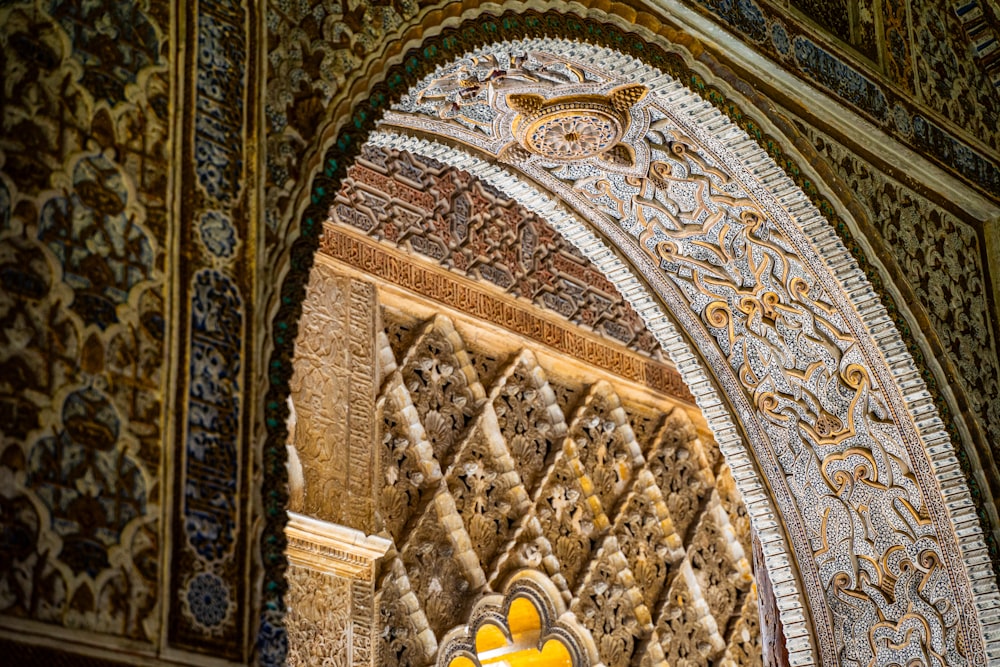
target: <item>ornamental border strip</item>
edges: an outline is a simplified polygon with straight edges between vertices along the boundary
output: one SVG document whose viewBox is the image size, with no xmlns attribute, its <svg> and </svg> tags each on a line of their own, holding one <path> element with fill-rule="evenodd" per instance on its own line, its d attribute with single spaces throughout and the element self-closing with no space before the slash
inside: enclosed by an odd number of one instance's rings
<svg viewBox="0 0 1000 667">
<path fill-rule="evenodd" d="M 687 65 L 681 56 L 611 24 L 568 13 L 531 11 L 512 11 L 466 20 L 409 49 L 400 62 L 387 67 L 384 79 L 373 86 L 367 99 L 358 104 L 322 160 L 322 171 L 311 175 L 309 204 L 301 215 L 300 233 L 291 246 L 288 272 L 280 288 L 280 305 L 272 320 L 274 348 L 267 365 L 268 383 L 264 413 L 267 435 L 264 445 L 262 496 L 264 515 L 260 547 L 264 573 L 257 647 L 259 664 L 284 664 L 287 642 L 284 625 L 287 559 L 284 554 L 287 495 L 286 449 L 289 383 L 292 373 L 295 341 L 309 274 L 318 248 L 329 205 L 353 160 L 385 111 L 417 81 L 433 72 L 439 66 L 482 46 L 511 39 L 542 38 L 569 38 L 620 51 L 672 76 L 711 103 L 756 142 L 805 194 L 832 226 L 876 292 L 921 374 L 948 435 L 957 445 L 955 451 L 971 495 L 995 575 L 1000 581 L 1000 548 L 993 534 L 984 496 L 975 477 L 953 415 L 911 329 L 875 265 L 868 258 L 846 223 L 817 185 L 783 149 L 778 139 L 766 133 L 762 125 Z"/>
</svg>

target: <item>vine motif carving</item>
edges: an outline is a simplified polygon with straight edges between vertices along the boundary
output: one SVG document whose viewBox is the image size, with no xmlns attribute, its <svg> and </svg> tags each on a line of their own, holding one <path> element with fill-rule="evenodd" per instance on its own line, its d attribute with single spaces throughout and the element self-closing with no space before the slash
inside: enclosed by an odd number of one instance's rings
<svg viewBox="0 0 1000 667">
<path fill-rule="evenodd" d="M 348 641 L 351 622 L 351 589 L 349 580 L 305 568 L 293 567 L 289 571 L 289 600 L 294 601 L 286 618 L 289 646 L 287 661 L 290 666 L 327 665 L 334 667 L 348 667 Z"/>
<path fill-rule="evenodd" d="M 387 573 L 379 587 L 378 600 L 380 636 L 378 651 L 380 658 L 380 664 L 396 664 L 407 667 L 421 667 L 430 663 L 437 648 L 437 643 L 432 632 L 428 629 L 426 618 L 418 605 L 408 604 L 413 596 L 404 567 L 398 557 L 385 566 Z"/>
<path fill-rule="evenodd" d="M 993 443 L 1000 439 L 1000 403 L 989 398 L 1000 394 L 996 326 L 989 318 L 987 302 L 989 280 L 981 259 L 982 247 L 974 229 L 910 189 L 888 178 L 829 138 L 810 129 L 806 134 L 812 143 L 864 204 L 886 245 L 933 325 L 948 356 L 957 369 L 958 381 L 965 385 L 972 408 Z"/>
<path fill-rule="evenodd" d="M 317 263 L 313 269 L 313 279 L 303 306 L 303 321 L 297 340 L 297 363 L 290 384 L 297 417 L 295 449 L 302 466 L 305 488 L 303 509 L 308 515 L 370 531 L 373 509 L 366 500 L 371 494 L 371 445 L 375 436 L 376 350 L 375 329 L 378 317 L 373 287 L 368 283 L 342 276 L 323 263 Z M 393 404 L 382 406 L 383 419 L 390 418 L 393 407 L 410 412 L 413 406 Z M 344 502 L 346 487 L 356 499 L 350 503 Z M 398 437 L 411 437 L 405 430 Z M 344 336 L 334 332 L 350 332 Z"/>
<path fill-rule="evenodd" d="M 431 325 L 410 350 L 402 363 L 401 377 L 414 402 L 414 406 L 422 422 L 435 456 L 441 461 L 447 461 L 456 442 L 461 439 L 485 397 L 462 346 L 455 345 L 453 327 L 448 323 L 440 327 Z"/>
<path fill-rule="evenodd" d="M 829 611 L 829 624 L 819 623 L 822 650 L 834 651 L 829 637 L 861 622 L 873 630 L 851 643 L 844 659 L 883 662 L 916 650 L 931 653 L 950 665 L 983 658 L 972 619 L 965 621 L 951 612 L 970 592 L 960 585 L 943 588 L 946 567 L 962 567 L 944 506 L 927 507 L 919 486 L 932 484 L 930 468 L 913 422 L 900 416 L 904 403 L 869 339 L 859 334 L 862 315 L 833 295 L 838 288 L 802 233 L 820 214 L 799 203 L 791 213 L 763 192 L 732 149 L 706 131 L 679 100 L 679 84 L 662 84 L 672 95 L 661 99 L 654 90 L 631 108 L 633 134 L 624 136 L 637 158 L 633 165 L 611 165 L 592 157 L 569 164 L 540 152 L 504 150 L 518 141 L 512 130 L 518 113 L 496 95 L 470 90 L 466 105 L 488 101 L 496 115 L 487 136 L 412 104 L 424 86 L 476 80 L 476 60 L 459 60 L 424 81 L 386 117 L 387 125 L 447 136 L 500 159 L 567 202 L 656 278 L 656 291 L 669 302 L 691 335 L 711 346 L 710 363 L 736 405 L 746 405 L 756 414 L 755 427 L 775 451 L 764 467 L 779 487 L 778 500 L 800 507 L 806 523 L 790 528 L 795 548 L 813 557 L 800 559 L 807 592 L 817 609 Z M 513 63 L 535 51 L 584 71 L 597 68 L 580 54 L 590 48 L 553 40 L 491 46 L 479 51 Z M 927 607 L 925 630 L 911 632 L 901 605 L 923 596 L 942 601 L 942 595 L 953 600 L 952 607 Z M 623 72 L 616 78 L 595 71 L 589 91 L 597 95 L 636 74 L 644 67 L 622 55 L 615 66 Z M 505 96 L 552 96 L 544 84 L 519 82 L 504 87 Z M 387 134 L 380 145 L 423 151 L 421 142 Z M 869 587 L 880 581 L 893 590 L 893 601 Z M 878 527 L 874 535 L 865 529 L 861 514 Z M 514 180 L 499 174 L 490 180 L 498 186 Z M 906 646 L 880 639 L 907 636 Z M 813 458 L 818 462 L 804 468 L 794 462 Z M 916 589 L 894 584 L 902 579 L 915 582 Z M 448 156 L 449 150 L 426 151 L 436 157 Z M 751 412 L 740 407 L 745 422 Z"/>
<path fill-rule="evenodd" d="M 536 481 L 551 461 L 566 432 L 564 417 L 556 404 L 556 396 L 538 368 L 533 356 L 529 351 L 512 368 L 495 394 L 492 405 L 497 416 L 500 432 L 508 446 L 519 476 L 529 493 L 534 491 Z"/>
<path fill-rule="evenodd" d="M 430 446 L 424 438 L 423 429 L 400 379 L 396 376 L 390 380 L 390 387 L 379 400 L 378 409 L 381 416 L 381 438 L 382 486 L 379 513 L 386 530 L 398 542 L 414 508 L 419 506 L 422 495 L 440 478 L 440 470 L 432 467 L 430 473 L 425 472 L 427 462 L 431 461 Z"/>
<path fill-rule="evenodd" d="M 668 594 L 664 610 L 656 626 L 655 640 L 658 651 L 670 664 L 694 665 L 707 664 L 710 658 L 722 648 L 722 640 L 714 630 L 711 618 L 692 602 L 696 599 L 696 586 L 693 591 L 688 578 L 682 573 L 675 578 Z M 659 661 L 651 660 L 645 664 L 652 665 Z M 652 657 L 655 653 L 649 652 L 647 656 Z"/>
<path fill-rule="evenodd" d="M 579 622 L 591 632 L 603 663 L 609 667 L 623 667 L 631 664 L 633 656 L 639 647 L 643 632 L 642 624 L 636 617 L 638 612 L 648 617 L 648 611 L 637 605 L 638 601 L 632 598 L 634 593 L 621 562 L 621 557 L 613 548 L 613 537 L 605 542 L 601 554 L 594 560 L 582 590 L 571 608 Z"/>
<path fill-rule="evenodd" d="M 634 578 L 636 588 L 641 591 L 643 602 L 649 610 L 653 610 L 660 598 L 672 569 L 683 557 L 683 543 L 673 528 L 672 514 L 663 511 L 656 505 L 663 501 L 652 485 L 642 486 L 649 480 L 640 480 L 619 516 L 614 531 L 617 544 Z"/>
</svg>

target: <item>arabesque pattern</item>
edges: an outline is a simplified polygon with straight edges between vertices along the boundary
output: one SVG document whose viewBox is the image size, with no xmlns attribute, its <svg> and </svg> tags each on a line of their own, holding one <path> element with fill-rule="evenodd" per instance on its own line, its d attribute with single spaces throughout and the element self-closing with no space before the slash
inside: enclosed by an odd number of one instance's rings
<svg viewBox="0 0 1000 667">
<path fill-rule="evenodd" d="M 550 39 L 489 47 L 432 74 L 386 116 L 386 125 L 443 135 L 493 156 L 558 196 L 615 243 L 640 270 L 698 346 L 749 433 L 755 457 L 767 476 L 788 527 L 825 662 L 888 664 L 921 656 L 937 664 L 983 663 L 982 632 L 973 618 L 971 591 L 947 572 L 964 568 L 958 549 L 961 544 L 971 574 L 996 592 L 989 573 L 980 569 L 981 538 L 976 537 L 970 499 L 958 486 L 947 492 L 961 502 L 946 509 L 939 497 L 925 497 L 920 488 L 937 489 L 934 474 L 946 474 L 954 460 L 939 421 L 916 420 L 907 410 L 926 411 L 921 389 L 897 390 L 895 383 L 914 376 L 913 368 L 856 268 L 840 259 L 834 268 L 823 263 L 823 252 L 835 249 L 821 217 L 781 173 L 768 171 L 766 158 L 737 130 L 680 84 L 638 62 L 605 50 Z M 651 93 L 631 107 L 631 124 L 622 139 L 636 157 L 632 164 L 592 158 L 571 161 L 531 152 L 514 140 L 525 96 L 609 95 L 624 83 L 642 81 Z M 542 212 L 592 257 L 610 257 L 606 250 L 524 185 L 496 168 L 424 142 L 383 135 L 379 143 L 418 152 L 468 168 L 503 190 L 520 192 L 522 203 Z M 675 347 L 650 303 L 643 313 L 665 345 Z M 537 71 L 572 71 L 577 82 L 556 87 Z M 456 120 L 455 107 L 476 106 L 481 120 L 472 127 Z M 624 267 L 613 259 L 603 262 L 606 272 L 624 274 Z M 451 91 L 429 102 L 424 90 Z M 842 297 L 843 281 L 849 281 L 852 301 Z M 964 527 L 960 539 L 955 535 L 954 522 Z"/>
<path fill-rule="evenodd" d="M 155 647 L 162 631 L 162 501 L 163 393 L 167 374 L 164 349 L 167 284 L 164 268 L 169 253 L 167 229 L 170 70 L 168 61 L 170 18 L 139 2 L 49 2 L 0 3 L 0 170 L 0 534 L 0 613 L 7 628 L 12 624 L 65 635 L 67 628 L 94 634 L 98 642 L 128 641 L 132 647 Z"/>
<path fill-rule="evenodd" d="M 487 284 L 585 327 L 654 359 L 661 358 L 660 348 L 637 314 L 600 272 L 535 214 L 463 171 L 417 156 L 367 145 L 345 178 L 330 212 L 331 220 L 364 232 L 374 239 L 409 250 L 434 261 L 456 273 Z"/>
</svg>

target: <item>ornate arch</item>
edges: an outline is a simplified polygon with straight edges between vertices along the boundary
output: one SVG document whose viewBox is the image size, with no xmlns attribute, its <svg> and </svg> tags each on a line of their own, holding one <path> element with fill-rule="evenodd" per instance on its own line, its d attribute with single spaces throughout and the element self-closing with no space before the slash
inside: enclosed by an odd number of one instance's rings
<svg viewBox="0 0 1000 667">
<path fill-rule="evenodd" d="M 326 197 L 331 196 L 336 190 L 336 185 L 353 152 L 360 146 L 359 135 L 373 120 L 373 115 L 400 95 L 392 89 L 399 90 L 399 86 L 416 81 L 417 73 L 424 74 L 429 67 L 417 60 L 415 55 L 405 59 L 395 74 L 390 73 L 384 90 L 373 90 L 369 109 L 356 109 L 353 119 L 354 129 L 348 128 L 340 131 L 336 144 L 326 155 L 323 175 L 315 178 L 312 185 L 312 205 L 306 210 L 302 225 L 303 236 L 292 250 L 292 276 L 285 282 L 283 304 L 275 323 L 277 349 L 272 366 L 272 386 L 267 407 L 268 413 L 269 445 L 277 439 L 283 444 L 282 414 L 285 409 L 283 401 L 274 400 L 287 391 L 287 377 L 290 367 L 290 332 L 294 331 L 297 304 L 301 301 L 301 292 L 304 275 L 308 268 L 315 245 L 315 237 L 325 216 Z M 890 348 L 904 369 L 892 377 L 888 368 L 880 369 L 870 376 L 848 366 L 840 369 L 841 379 L 849 386 L 861 392 L 860 385 L 874 384 L 885 388 L 908 383 L 915 374 L 890 327 L 885 327 L 885 317 L 880 305 L 866 298 L 866 310 L 854 314 L 857 318 L 855 331 L 851 332 L 856 336 L 871 335 L 870 329 L 877 325 L 887 332 L 880 340 L 883 352 Z M 919 464 L 918 443 L 922 441 L 940 455 L 939 463 L 950 466 L 952 454 L 941 425 L 933 416 L 933 410 L 917 404 L 917 409 L 924 410 L 919 427 L 914 423 L 916 418 L 914 404 L 911 399 L 909 423 L 897 416 L 897 425 L 903 432 L 900 438 L 907 440 L 910 448 L 908 455 L 917 457 L 914 462 Z M 271 519 L 269 526 L 265 529 L 265 548 L 273 560 L 280 561 L 280 557 L 274 558 L 273 546 L 280 546 L 280 540 L 268 541 L 274 534 L 275 527 L 280 529 L 280 513 L 272 510 L 279 509 L 283 499 L 279 490 L 282 483 L 281 462 L 282 447 L 267 447 L 266 462 L 268 476 L 265 480 L 265 497 Z M 474 28 L 467 26 L 455 30 L 453 35 L 441 38 L 439 46 L 432 44 L 424 47 L 422 54 L 433 62 L 445 62 L 465 48 L 492 41 L 490 22 L 477 24 Z M 604 268 L 613 275 L 615 271 L 619 271 L 619 287 L 624 286 L 627 294 L 635 298 L 634 303 L 651 318 L 655 312 L 655 303 L 641 296 L 640 281 L 633 276 L 629 279 L 620 273 L 625 264 L 616 264 L 621 261 L 611 253 L 604 254 L 598 244 L 591 244 L 591 251 L 603 258 Z M 835 256 L 841 267 L 846 267 L 847 280 L 861 287 L 865 284 L 860 272 L 850 261 L 843 249 L 827 235 L 827 244 L 810 258 L 816 263 L 813 268 L 818 270 L 824 259 L 829 270 Z M 586 29 L 589 39 L 600 43 L 611 44 L 623 50 L 636 50 L 648 54 L 647 47 L 639 40 L 626 44 L 629 37 L 609 27 L 581 23 L 576 26 Z M 508 15 L 493 24 L 495 30 L 500 23 L 508 22 L 502 27 L 529 33 L 554 31 L 552 16 L 530 14 L 525 16 Z M 791 186 L 772 163 L 766 167 L 767 174 L 764 180 L 771 179 L 793 203 L 793 207 L 798 213 L 808 208 L 808 200 L 802 192 Z M 969 509 L 967 490 L 962 482 L 955 482 L 953 495 L 966 506 L 958 519 L 961 523 L 969 525 L 969 543 L 981 541 L 974 515 Z M 580 227 L 572 227 L 576 222 L 556 207 L 549 207 L 543 212 L 552 219 L 557 218 L 555 226 L 564 225 L 564 231 L 571 231 L 581 238 L 586 232 Z M 888 410 L 895 410 L 897 415 L 902 415 L 907 397 L 912 399 L 923 389 L 918 381 L 913 381 L 905 395 L 890 397 Z M 524 187 L 513 182 L 501 183 L 505 175 L 481 162 L 470 161 L 465 164 L 474 171 L 478 169 L 485 178 L 496 178 L 496 184 L 508 187 Z M 726 423 L 721 403 L 710 400 L 702 405 L 710 419 L 716 419 L 715 426 L 731 429 Z M 756 408 L 760 412 L 769 412 L 774 416 L 780 416 L 779 406 L 761 406 L 759 400 L 757 405 L 747 404 L 740 413 L 742 423 L 745 429 L 749 426 L 749 410 Z M 818 214 L 810 210 L 810 231 L 814 233 L 812 241 L 816 242 L 816 236 L 827 229 Z M 833 301 L 846 292 L 842 273 L 840 287 L 829 281 L 820 288 L 827 290 Z M 761 166 L 768 162 L 759 148 L 742 140 L 741 145 L 748 153 L 742 159 L 753 153 Z M 987 565 L 978 569 L 970 578 L 986 582 L 992 588 L 991 594 L 996 596 Z M 687 355 L 678 361 L 678 365 L 690 373 L 689 378 L 697 376 L 693 367 L 698 364 L 693 356 Z M 609 227 L 601 228 L 598 222 L 591 218 L 590 223 L 598 226 L 605 237 L 613 241 L 613 245 L 618 246 L 622 239 L 615 238 L 616 232 Z M 678 335 L 669 336 L 669 325 L 658 321 L 657 326 L 675 346 L 681 340 Z M 920 560 L 918 553 L 911 558 L 911 565 L 919 565 L 926 574 L 938 563 L 912 562 Z M 966 647 L 971 647 L 977 643 L 976 633 L 966 627 L 965 634 Z M 965 603 L 953 609 L 971 609 L 971 589 L 964 595 L 956 595 L 957 599 L 965 598 Z M 947 566 L 955 568 L 956 544 L 953 548 L 953 553 L 944 555 L 941 562 L 947 562 Z M 873 346 L 868 352 L 866 362 L 875 365 L 879 363 L 877 352 Z M 927 469 L 922 471 L 924 488 L 935 490 Z M 706 113 L 712 108 L 705 103 L 701 108 L 707 111 L 703 116 L 711 122 L 720 121 L 719 115 Z M 664 60 L 661 52 L 658 67 L 662 66 L 666 72 L 672 73 L 669 59 Z M 787 604 L 784 610 L 787 624 L 795 612 L 795 608 Z M 780 297 L 793 299 L 803 296 L 787 289 Z M 804 256 L 808 256 L 811 251 L 803 245 L 795 249 Z M 771 572 L 778 582 L 782 580 L 791 581 L 779 572 Z M 946 514 L 942 506 L 937 520 L 942 526 Z M 656 279 L 647 272 L 644 278 L 656 287 Z M 697 386 L 707 390 L 709 383 L 705 377 Z M 759 496 L 745 494 L 750 506 Z M 814 424 L 815 435 L 822 439 L 824 427 L 816 429 Z M 752 229 L 757 222 L 744 220 L 747 229 Z M 412 150 L 420 150 L 421 146 L 415 143 L 405 146 Z M 831 207 L 821 212 L 829 216 L 835 215 Z M 762 302 L 757 306 L 765 312 L 769 304 Z M 953 580 L 949 585 L 961 587 L 963 582 Z M 644 61 L 651 63 L 657 60 L 655 54 Z M 848 300 L 844 299 L 837 305 L 842 308 L 847 305 Z M 730 110 L 734 115 L 741 116 L 740 111 L 734 108 Z M 274 610 L 280 610 L 280 601 L 275 601 Z M 559 17 L 571 24 L 575 19 Z M 867 324 L 869 330 L 866 335 L 861 333 Z M 840 430 L 847 427 L 841 418 Z M 736 454 L 735 444 L 728 454 Z M 798 622 L 799 627 L 805 627 L 805 620 Z M 592 235 L 587 241 L 601 239 Z M 758 522 L 764 518 L 764 514 L 757 515 Z M 703 391 L 702 397 L 709 396 L 709 391 Z M 986 659 L 981 653 L 978 663 Z M 662 262 L 665 258 L 661 253 L 658 258 Z M 734 313 L 730 312 L 725 317 L 732 318 Z M 771 553 L 772 565 L 776 554 Z M 916 507 L 916 514 L 920 515 L 920 508 Z M 678 63 L 673 62 L 673 68 L 679 67 Z M 753 121 L 747 121 L 753 130 Z M 836 432 L 839 427 L 829 426 Z M 730 169 L 737 165 L 725 165 Z M 803 652 L 809 653 L 803 644 Z M 445 49 L 449 52 L 449 56 L 444 55 Z M 828 250 L 830 254 L 824 255 L 824 250 Z M 878 585 L 885 582 L 880 578 Z M 771 197 L 776 192 L 772 188 Z M 281 590 L 279 586 L 271 590 Z M 519 23 L 512 28 L 510 24 Z M 756 128 L 758 134 L 763 134 Z"/>
<path fill-rule="evenodd" d="M 437 662 L 440 667 L 474 667 L 480 664 L 478 657 L 481 653 L 503 651 L 505 645 L 526 649 L 537 648 L 544 656 L 547 650 L 556 660 L 568 660 L 573 666 L 588 667 L 599 662 L 597 650 L 587 632 L 579 627 L 573 614 L 568 612 L 558 590 L 549 579 L 534 571 L 524 570 L 519 572 L 508 582 L 502 595 L 496 594 L 482 598 L 473 608 L 467 627 L 457 629 L 445 637 Z M 525 638 L 532 642 L 526 645 Z"/>
</svg>

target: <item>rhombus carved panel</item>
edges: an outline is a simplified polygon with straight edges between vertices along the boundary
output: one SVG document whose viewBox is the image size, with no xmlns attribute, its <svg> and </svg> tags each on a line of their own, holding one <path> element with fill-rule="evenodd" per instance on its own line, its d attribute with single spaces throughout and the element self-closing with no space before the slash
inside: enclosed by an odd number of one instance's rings
<svg viewBox="0 0 1000 667">
<path fill-rule="evenodd" d="M 593 638 L 602 662 L 609 666 L 662 663 L 672 644 L 684 643 L 687 665 L 755 664 L 745 658 L 758 641 L 752 576 L 743 544 L 749 544 L 749 528 L 729 472 L 700 437 L 684 409 L 662 400 L 658 407 L 629 400 L 629 389 L 604 380 L 581 383 L 550 373 L 529 348 L 513 352 L 472 347 L 443 314 L 426 320 L 384 306 L 383 383 L 377 403 L 380 491 L 377 518 L 394 540 L 378 580 L 382 664 L 431 665 L 450 630 L 466 622 L 478 597 L 503 591 L 516 574 L 528 568 L 552 581 L 566 606 Z"/>
</svg>

